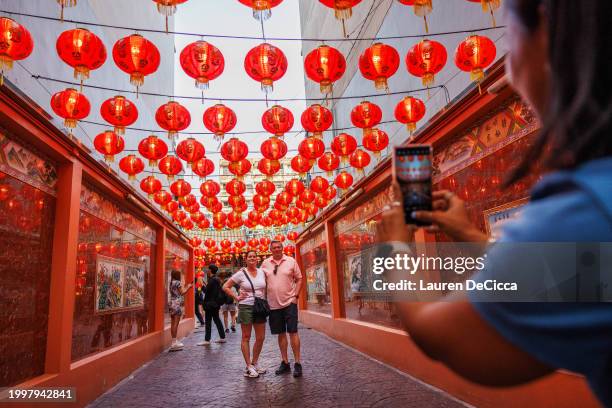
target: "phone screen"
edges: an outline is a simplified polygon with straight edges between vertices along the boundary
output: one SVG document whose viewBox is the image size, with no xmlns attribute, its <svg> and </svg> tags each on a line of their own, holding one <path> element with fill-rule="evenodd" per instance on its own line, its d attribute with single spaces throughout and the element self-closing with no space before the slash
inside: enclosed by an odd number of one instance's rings
<svg viewBox="0 0 612 408">
<path fill-rule="evenodd" d="M 407 224 L 424 225 L 429 224 L 414 219 L 411 215 L 413 211 L 432 211 L 432 148 L 428 145 L 413 145 L 415 146 L 397 147 L 394 150 L 394 176 L 399 184 L 402 192 L 403 197 L 405 220 Z"/>
</svg>

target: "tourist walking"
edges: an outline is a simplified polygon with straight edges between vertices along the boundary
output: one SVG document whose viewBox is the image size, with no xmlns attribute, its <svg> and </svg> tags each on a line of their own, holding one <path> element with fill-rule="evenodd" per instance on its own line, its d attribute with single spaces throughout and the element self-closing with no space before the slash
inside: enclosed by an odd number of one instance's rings
<svg viewBox="0 0 612 408">
<path fill-rule="evenodd" d="M 234 332 L 236 331 L 235 325 L 236 326 L 237 309 L 234 297 L 228 296 L 226 294 L 226 299 L 225 303 L 221 307 L 221 311 L 223 314 L 223 320 L 226 334 L 230 332 L 230 328 L 228 325 L 228 317 L 231 324 L 231 331 Z M 236 297 L 238 296 L 237 285 L 233 285 L 231 288 L 233 292 L 235 292 Z M 225 278 L 224 284 L 229 279 Z"/>
<path fill-rule="evenodd" d="M 204 294 L 205 326 L 205 341 L 196 344 L 204 346 L 210 345 L 212 327 L 212 323 L 214 322 L 220 337 L 216 342 L 219 343 L 225 343 L 225 335 L 223 326 L 219 316 L 220 308 L 224 301 L 225 297 L 223 294 L 222 287 L 220 279 L 216 276 L 218 269 L 217 265 L 211 264 L 208 268 L 208 280 Z"/>
<path fill-rule="evenodd" d="M 201 308 L 203 308 L 204 300 L 204 294 L 205 286 L 204 281 L 202 276 L 198 276 L 196 279 L 196 284 L 194 288 L 195 302 L 194 301 L 195 307 L 195 314 L 197 318 L 199 323 L 199 327 L 204 327 L 205 323 L 204 319 L 201 313 Z"/>
<path fill-rule="evenodd" d="M 226 294 L 234 299 L 238 304 L 238 323 L 240 323 L 242 336 L 241 343 L 241 349 L 246 365 L 244 376 L 255 378 L 266 372 L 265 368 L 259 366 L 258 362 L 265 337 L 265 326 L 267 315 L 264 313 L 256 313 L 255 304 L 257 299 L 258 306 L 266 298 L 266 279 L 264 271 L 260 268 L 257 268 L 258 257 L 256 251 L 249 251 L 246 255 L 246 260 L 247 266 L 238 271 L 226 281 L 223 287 Z M 251 358 L 250 345 L 250 341 L 252 329 L 255 333 L 255 339 Z M 239 294 L 232 290 L 233 285 L 239 286 Z"/>
<path fill-rule="evenodd" d="M 272 241 L 270 247 L 272 256 L 263 261 L 261 267 L 266 273 L 268 301 L 271 308 L 269 322 L 271 333 L 278 336 L 278 343 L 282 359 L 280 367 L 274 372 L 278 375 L 291 372 L 288 356 L 288 345 L 287 334 L 288 332 L 294 359 L 294 377 L 302 377 L 302 370 L 300 348 L 300 340 L 298 332 L 298 308 L 297 303 L 302 284 L 302 278 L 301 271 L 295 259 L 283 253 L 283 244 L 279 241 Z"/>
<path fill-rule="evenodd" d="M 181 272 L 177 270 L 171 270 L 171 280 L 169 288 L 170 299 L 169 304 L 169 311 L 171 318 L 171 331 L 172 343 L 169 351 L 177 351 L 183 349 L 184 345 L 177 340 L 178 327 L 180 320 L 184 313 L 184 295 L 190 290 L 193 285 L 191 282 L 184 288 L 181 282 Z"/>
</svg>

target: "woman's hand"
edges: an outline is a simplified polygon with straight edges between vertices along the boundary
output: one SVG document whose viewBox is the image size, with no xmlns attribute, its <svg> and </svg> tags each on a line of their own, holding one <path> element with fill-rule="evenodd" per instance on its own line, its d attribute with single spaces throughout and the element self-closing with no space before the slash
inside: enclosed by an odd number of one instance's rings
<svg viewBox="0 0 612 408">
<path fill-rule="evenodd" d="M 402 196 L 400 188 L 398 184 L 394 182 L 392 186 L 393 196 L 394 201 L 392 201 L 391 205 L 385 207 L 381 219 L 376 225 L 378 242 L 388 242 L 392 241 L 409 242 L 413 240 L 414 232 L 416 228 L 415 226 L 406 224 L 403 209 Z"/>
<path fill-rule="evenodd" d="M 240 291 L 239 295 L 238 296 L 234 296 L 235 300 L 239 302 L 247 298 L 248 296 L 248 294 L 244 291 Z"/>
</svg>

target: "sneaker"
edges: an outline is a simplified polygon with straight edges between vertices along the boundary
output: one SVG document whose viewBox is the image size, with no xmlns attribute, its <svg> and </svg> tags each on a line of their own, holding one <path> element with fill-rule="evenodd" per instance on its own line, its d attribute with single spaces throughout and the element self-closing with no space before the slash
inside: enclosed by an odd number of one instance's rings
<svg viewBox="0 0 612 408">
<path fill-rule="evenodd" d="M 184 346 L 183 347 L 182 343 L 174 342 L 169 349 L 169 351 L 177 351 L 182 350 Z"/>
<path fill-rule="evenodd" d="M 302 367 L 300 363 L 296 363 L 295 362 L 294 367 L 293 377 L 297 378 L 302 376 Z"/>
<path fill-rule="evenodd" d="M 250 365 L 245 369 L 244 376 L 247 377 L 251 378 L 255 378 L 259 377 L 259 373 L 257 371 L 254 366 Z"/>
<path fill-rule="evenodd" d="M 210 341 L 204 341 L 196 344 L 198 345 L 196 346 L 209 346 L 211 344 Z"/>
<path fill-rule="evenodd" d="M 184 346 L 184 344 L 183 343 L 179 341 L 180 342 L 177 342 L 176 346 L 180 348 L 183 348 Z"/>
<path fill-rule="evenodd" d="M 262 367 L 258 366 L 258 364 L 255 364 L 254 366 L 256 370 L 259 374 L 265 374 L 267 371 L 267 369 Z"/>
<path fill-rule="evenodd" d="M 236 330 L 235 326 L 231 326 L 231 330 L 232 332 L 236 332 Z"/>
<path fill-rule="evenodd" d="M 224 339 L 220 339 L 216 340 L 216 343 L 226 343 L 226 339 L 222 338 Z"/>
<path fill-rule="evenodd" d="M 291 368 L 289 364 L 283 361 L 282 361 L 279 367 L 275 372 L 276 375 L 279 375 L 289 373 L 291 372 Z"/>
<path fill-rule="evenodd" d="M 231 331 L 229 329 L 225 329 L 225 333 L 229 333 Z"/>
</svg>

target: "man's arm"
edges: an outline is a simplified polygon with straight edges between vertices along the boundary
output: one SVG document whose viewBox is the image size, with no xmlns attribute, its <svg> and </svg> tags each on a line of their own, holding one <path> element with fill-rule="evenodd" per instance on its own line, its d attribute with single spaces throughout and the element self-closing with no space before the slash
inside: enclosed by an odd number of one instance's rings
<svg viewBox="0 0 612 408">
<path fill-rule="evenodd" d="M 294 258 L 294 281 L 296 285 L 295 288 L 294 297 L 295 295 L 296 299 L 298 298 L 301 292 L 302 282 L 302 275 L 301 270 L 298 264 Z"/>
</svg>

